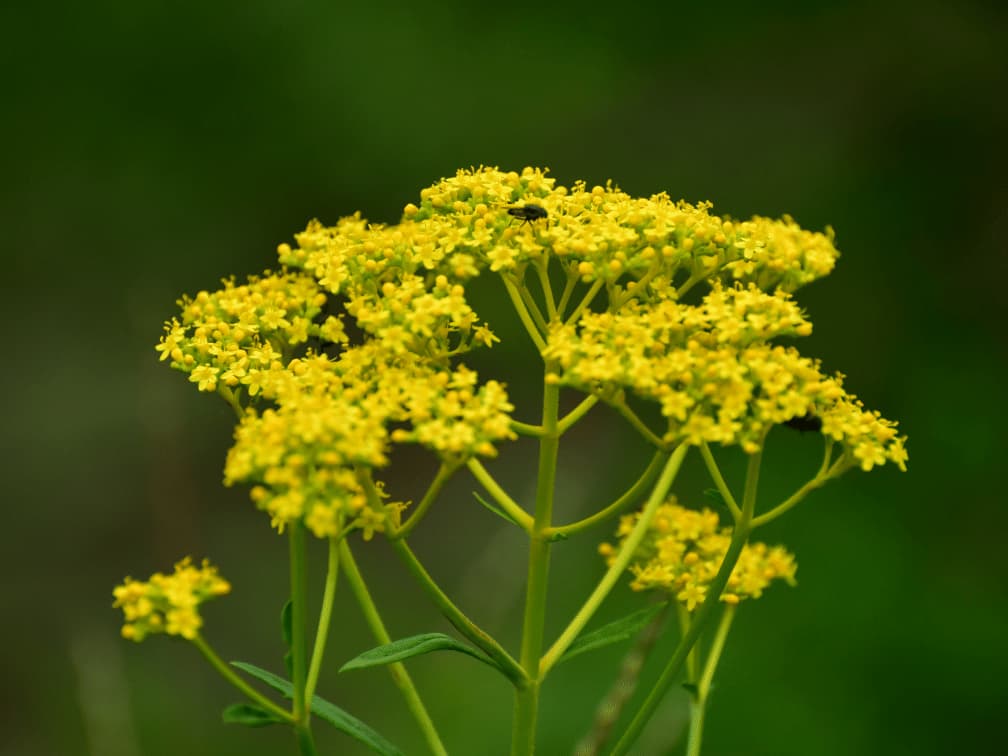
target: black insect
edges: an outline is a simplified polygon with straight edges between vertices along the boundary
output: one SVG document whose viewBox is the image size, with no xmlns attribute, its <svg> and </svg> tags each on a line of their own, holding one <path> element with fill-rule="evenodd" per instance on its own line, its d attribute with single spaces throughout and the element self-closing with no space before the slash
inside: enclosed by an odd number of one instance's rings
<svg viewBox="0 0 1008 756">
<path fill-rule="evenodd" d="M 507 213 L 513 217 L 523 221 L 522 225 L 533 222 L 540 219 L 544 219 L 549 216 L 545 208 L 535 204 L 525 204 L 527 205 L 507 208 Z"/>
<path fill-rule="evenodd" d="M 821 418 L 810 412 L 804 415 L 791 418 L 783 423 L 786 426 L 800 432 L 821 431 L 823 423 Z"/>
</svg>

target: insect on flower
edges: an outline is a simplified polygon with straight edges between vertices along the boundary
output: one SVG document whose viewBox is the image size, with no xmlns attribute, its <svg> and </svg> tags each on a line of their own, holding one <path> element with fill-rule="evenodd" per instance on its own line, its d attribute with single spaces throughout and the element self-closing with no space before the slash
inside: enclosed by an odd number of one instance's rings
<svg viewBox="0 0 1008 756">
<path fill-rule="evenodd" d="M 788 427 L 803 433 L 809 431 L 821 431 L 823 422 L 821 418 L 810 412 L 804 415 L 794 417 L 782 423 Z"/>
<path fill-rule="evenodd" d="M 513 217 L 523 221 L 522 225 L 533 222 L 539 219 L 544 219 L 548 217 L 547 209 L 535 204 L 527 204 L 523 206 L 511 207 L 507 209 L 507 213 Z"/>
</svg>

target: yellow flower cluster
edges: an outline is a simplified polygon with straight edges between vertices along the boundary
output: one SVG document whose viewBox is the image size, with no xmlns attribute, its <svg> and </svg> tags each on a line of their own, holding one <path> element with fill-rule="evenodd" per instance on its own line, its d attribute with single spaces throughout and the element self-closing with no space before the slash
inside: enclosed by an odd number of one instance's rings
<svg viewBox="0 0 1008 756">
<path fill-rule="evenodd" d="M 271 516 L 273 526 L 279 529 L 300 518 L 317 537 L 332 537 L 352 528 L 362 528 L 365 538 L 397 521 L 402 503 L 370 501 L 362 472 L 385 466 L 390 443 L 417 442 L 456 464 L 471 456 L 497 454 L 493 442 L 514 437 L 507 414 L 513 409 L 501 385 L 493 380 L 477 387 L 477 374 L 463 367 L 435 370 L 430 364 L 391 353 L 375 341 L 362 346 L 349 348 L 335 362 L 321 354 L 293 360 L 284 371 L 273 373 L 263 392 L 277 405 L 260 413 L 248 412 L 239 423 L 225 466 L 225 483 L 250 482 L 259 484 L 251 491 L 254 502 Z"/>
<path fill-rule="evenodd" d="M 549 253 L 585 281 L 601 279 L 612 284 L 622 277 L 636 286 L 635 294 L 665 298 L 675 280 L 693 277 L 757 282 L 762 288 L 778 287 L 791 291 L 832 271 L 837 255 L 830 230 L 825 234 L 805 231 L 787 217 L 779 221 L 758 217 L 741 223 L 710 214 L 710 203 L 672 202 L 665 193 L 637 199 L 610 184 L 590 188 L 582 181 L 570 188 L 559 186 L 540 169 L 526 168 L 520 173 L 484 168 L 461 171 L 422 192 L 420 206 L 408 205 L 399 228 L 407 232 L 414 225 L 430 224 L 453 229 L 442 244 L 448 248 L 430 259 L 449 259 L 450 253 L 461 246 L 480 268 L 488 263 L 492 271 L 519 269 Z M 506 211 L 513 205 L 536 204 L 548 213 L 548 222 L 523 231 Z"/>
<path fill-rule="evenodd" d="M 697 306 L 669 300 L 646 305 L 631 303 L 616 313 L 585 313 L 578 323 L 555 328 L 542 355 L 555 368 L 547 380 L 609 397 L 624 389 L 659 403 L 669 426 L 662 439 L 667 442 L 738 444 L 748 453 L 756 452 L 769 426 L 811 413 L 823 419 L 823 433 L 839 443 L 865 471 L 890 460 L 905 470 L 905 439 L 897 435 L 896 424 L 868 411 L 842 388 L 842 377 L 823 375 L 818 361 L 801 356 L 797 349 L 767 343 L 777 336 L 807 336 L 812 329 L 789 294 L 780 289 L 769 295 L 752 285 L 729 288 L 716 284 Z"/>
<path fill-rule="evenodd" d="M 358 215 L 345 218 L 331 228 L 314 221 L 296 237 L 297 247 L 282 243 L 278 249 L 280 263 L 310 273 L 324 290 L 346 297 L 347 309 L 362 329 L 396 349 L 431 355 L 458 353 L 479 344 L 489 345 L 495 338 L 464 298 L 464 284 L 485 269 L 521 276 L 528 265 L 550 257 L 583 282 L 605 281 L 612 302 L 631 290 L 635 298 L 651 301 L 677 297 L 677 286 L 688 288 L 700 280 L 754 282 L 764 289 L 775 288 L 791 291 L 830 272 L 838 255 L 830 234 L 806 232 L 787 217 L 779 221 L 761 218 L 738 222 L 710 214 L 710 203 L 671 202 L 666 194 L 637 199 L 614 187 L 559 186 L 540 169 L 526 168 L 520 173 L 481 168 L 463 171 L 422 191 L 420 205 L 408 204 L 399 225 L 369 224 Z M 548 214 L 545 223 L 517 224 L 507 210 L 529 204 L 540 206 Z"/>
<path fill-rule="evenodd" d="M 231 279 L 223 281 L 224 288 L 215 292 L 201 291 L 194 297 L 183 297 L 179 302 L 182 315 L 166 324 L 165 332 L 156 348 L 162 361 L 171 359 L 171 366 L 189 374 L 189 380 L 197 385 L 200 391 L 213 392 L 224 386 L 232 393 L 244 387 L 252 397 L 260 391 L 266 372 L 279 369 L 290 355 L 291 347 L 305 342 L 322 328 L 330 341 L 344 339 L 341 320 L 331 317 L 321 326 L 313 323 L 327 299 L 313 278 L 299 273 L 266 274 L 260 277 L 250 276 L 247 284 L 238 285 Z"/>
<path fill-rule="evenodd" d="M 707 508 L 699 512 L 679 506 L 673 498 L 659 508 L 643 541 L 636 552 L 630 569 L 634 577 L 630 587 L 638 591 L 657 589 L 670 594 L 692 612 L 704 599 L 709 586 L 719 569 L 731 539 L 731 529 L 720 527 L 718 516 Z M 745 546 L 720 598 L 724 603 L 735 604 L 746 598 L 758 598 L 773 580 L 781 579 L 791 585 L 795 584 L 796 565 L 793 555 L 780 546 L 770 547 L 762 543 L 752 543 Z M 638 513 L 622 517 L 617 533 L 621 541 L 627 537 L 639 519 Z M 611 563 L 619 548 L 604 542 L 599 548 L 601 554 Z"/>
<path fill-rule="evenodd" d="M 277 247 L 281 271 L 180 300 L 181 315 L 168 323 L 157 350 L 202 391 L 221 393 L 243 415 L 225 469 L 226 483 L 253 483 L 253 498 L 279 529 L 300 517 L 320 537 L 359 527 L 367 536 L 397 521 L 402 504 L 383 501 L 372 473 L 386 464 L 391 443 L 417 443 L 456 464 L 474 455 L 493 455 L 498 441 L 512 438 L 509 401 L 501 383 L 478 384 L 476 374 L 457 362 L 460 355 L 498 340 L 467 299 L 466 284 L 485 270 L 504 277 L 514 301 L 533 310 L 522 322 L 539 328 L 550 380 L 616 400 L 625 389 L 658 403 L 669 424 L 663 440 L 739 444 L 748 452 L 757 451 L 768 426 L 812 412 L 822 419 L 822 433 L 838 441 L 865 470 L 889 460 L 903 467 L 906 454 L 894 424 L 868 411 L 842 389 L 840 378 L 822 375 L 818 363 L 770 340 L 809 334 L 811 327 L 789 293 L 831 271 L 837 257 L 831 234 L 804 231 L 789 218 L 737 221 L 712 214 L 710 203 L 672 202 L 666 194 L 636 199 L 612 185 L 561 187 L 540 168 L 513 172 L 484 167 L 460 171 L 421 192 L 418 204 L 408 204 L 398 225 L 370 224 L 357 213 L 328 228 L 315 220 L 290 243 Z M 525 274 L 535 268 L 540 282 L 567 278 L 563 296 L 538 313 Z M 327 301 L 342 314 L 323 315 Z"/>
<path fill-rule="evenodd" d="M 200 568 L 194 567 L 188 557 L 176 564 L 174 574 L 155 573 L 145 583 L 128 578 L 112 592 L 115 598 L 113 606 L 124 610 L 125 623 L 121 631 L 123 637 L 139 642 L 152 633 L 165 633 L 194 639 L 203 623 L 197 607 L 208 599 L 228 593 L 231 589 L 229 583 L 217 575 L 217 569 L 204 560 Z"/>
<path fill-rule="evenodd" d="M 465 300 L 463 283 L 477 273 L 478 241 L 463 239 L 460 231 L 448 218 L 419 223 L 405 223 L 392 227 L 367 224 L 356 216 L 342 220 L 335 228 L 327 228 L 315 221 L 296 237 L 297 249 L 283 243 L 278 249 L 280 263 L 301 268 L 316 278 L 322 288 L 345 299 L 346 309 L 361 330 L 395 352 L 440 357 L 461 352 L 479 344 L 490 345 L 495 338 L 485 324 L 478 324 L 477 316 Z"/>
</svg>

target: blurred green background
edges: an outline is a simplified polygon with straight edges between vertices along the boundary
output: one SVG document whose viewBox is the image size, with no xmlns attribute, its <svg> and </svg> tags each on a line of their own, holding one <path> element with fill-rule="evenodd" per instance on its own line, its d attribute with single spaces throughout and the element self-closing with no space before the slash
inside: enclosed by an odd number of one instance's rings
<svg viewBox="0 0 1008 756">
<path fill-rule="evenodd" d="M 238 698 L 187 645 L 156 637 L 139 646 L 120 640 L 110 590 L 126 573 L 143 578 L 187 553 L 212 556 L 236 587 L 207 610 L 207 635 L 223 655 L 281 669 L 277 615 L 284 598 L 286 547 L 240 490 L 224 490 L 219 480 L 233 422 L 227 408 L 157 362 L 153 347 L 178 295 L 271 266 L 275 248 L 315 216 L 329 223 L 358 209 L 374 221 L 393 222 L 421 188 L 470 164 L 549 166 L 560 182 L 614 180 L 634 195 L 664 191 L 736 216 L 792 214 L 806 228 L 834 225 L 843 256 L 834 275 L 799 292 L 817 329 L 803 349 L 849 375 L 848 387 L 909 434 L 910 471 L 851 472 L 759 535 L 788 545 L 799 557 L 798 589 L 777 588 L 739 613 L 712 696 L 705 755 L 1001 754 L 1008 687 L 1004 463 L 1008 84 L 1004 6 L 960 3 L 617 4 L 507 3 L 98 2 L 83 4 L 5 4 L 0 11 L 3 86 L 2 299 L 5 417 L 0 433 L 7 518 L 2 547 L 3 613 L 0 755 L 131 756 L 294 753 L 288 732 L 224 727 L 218 712 Z M 524 577 L 522 539 L 472 501 L 472 482 L 460 479 L 412 540 L 431 570 L 484 627 L 516 647 Z M 511 700 L 507 685 L 465 657 L 442 653 L 410 664 L 453 754 L 505 753 Z M 335 675 L 334 666 L 371 644 L 362 621 L 344 591 L 319 691 L 380 728 L 410 754 L 424 752 L 396 691 L 382 670 Z M 620 424 L 600 411 L 562 454 L 558 515 L 570 519 L 635 478 L 646 452 Z M 564 665 L 547 683 L 540 730 L 541 753 L 562 755 L 583 732 L 621 656 L 615 648 Z M 395 557 L 377 542 L 357 551 L 394 636 L 447 627 L 413 590 Z M 603 571 L 593 549 L 605 529 L 556 547 L 548 633 L 556 634 Z M 790 490 L 814 464 L 813 439 L 773 434 L 763 484 L 768 495 Z M 535 399 L 535 360 L 501 347 L 479 365 L 504 372 L 520 402 Z M 674 694 L 637 752 L 671 754 L 682 728 L 683 694 Z M 524 497 L 534 450 L 520 445 L 492 465 Z M 396 484 L 407 496 L 421 490 L 429 467 L 411 460 Z M 320 725 L 320 753 L 363 752 Z M 628 612 L 637 598 L 621 585 L 601 619 Z M 686 493 L 707 487 L 695 458 L 682 478 Z"/>
</svg>

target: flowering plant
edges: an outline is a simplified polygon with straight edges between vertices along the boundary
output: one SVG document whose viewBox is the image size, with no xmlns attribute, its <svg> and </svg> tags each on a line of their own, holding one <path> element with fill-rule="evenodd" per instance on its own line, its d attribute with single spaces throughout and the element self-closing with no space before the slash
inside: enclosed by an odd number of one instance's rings
<svg viewBox="0 0 1008 756">
<path fill-rule="evenodd" d="M 314 754 L 313 714 L 380 753 L 399 753 L 388 738 L 315 693 L 331 619 L 337 572 L 343 571 L 379 646 L 343 663 L 343 670 L 388 665 L 432 753 L 447 752 L 403 661 L 436 649 L 463 651 L 495 669 L 514 687 L 511 754 L 534 752 L 541 687 L 558 662 L 638 635 L 633 653 L 641 659 L 670 615 L 676 617 L 681 639 L 652 688 L 618 732 L 628 685 L 615 686 L 578 753 L 596 753 L 615 737 L 611 753 L 626 754 L 667 690 L 684 672 L 691 697 L 688 754 L 699 754 L 708 691 L 736 607 L 778 579 L 794 583 L 795 558 L 783 548 L 751 541 L 753 531 L 784 514 L 814 490 L 855 466 L 865 470 L 890 462 L 905 470 L 905 442 L 892 422 L 863 407 L 842 382 L 786 341 L 812 332 L 793 292 L 832 270 L 837 257 L 832 234 L 804 231 L 789 218 L 735 221 L 712 214 L 710 205 L 673 202 L 664 194 L 635 199 L 612 185 L 561 187 L 541 169 L 511 172 L 482 168 L 463 171 L 424 190 L 396 225 L 371 224 L 355 214 L 328 228 L 314 221 L 290 243 L 278 246 L 280 269 L 179 300 L 181 313 L 167 324 L 157 352 L 202 392 L 218 394 L 234 408 L 238 423 L 224 469 L 226 485 L 249 485 L 251 500 L 289 540 L 291 597 L 283 612 L 287 677 L 244 663 L 224 664 L 202 635 L 199 603 L 230 588 L 208 563 L 179 562 L 173 576 L 126 582 L 114 594 L 126 617 L 123 636 L 138 641 L 157 631 L 187 638 L 249 700 L 225 711 L 225 719 L 250 725 L 281 723 L 293 728 L 301 754 Z M 478 500 L 528 535 L 527 587 L 520 649 L 514 654 L 470 619 L 431 577 L 407 543 L 450 478 L 466 470 L 492 501 Z M 574 523 L 558 524 L 553 515 L 559 442 L 600 402 L 616 410 L 654 449 L 638 478 L 616 500 Z M 500 341 L 468 296 L 467 286 L 480 275 L 502 285 L 543 367 L 540 421 L 519 421 L 502 382 L 482 379 L 464 364 L 465 354 Z M 413 578 L 458 632 L 457 638 L 436 632 L 392 641 L 352 554 L 359 538 L 387 538 Z M 557 638 L 544 637 L 551 547 L 619 517 L 616 543 L 598 546 L 608 570 Z M 767 433 L 778 424 L 818 431 L 824 444 L 821 465 L 807 482 L 782 502 L 758 502 L 757 483 Z M 538 440 L 539 456 L 534 502 L 516 502 L 485 466 L 500 446 L 523 435 Z M 438 459 L 438 470 L 417 504 L 394 500 L 383 483 L 394 447 L 421 446 Z M 684 459 L 692 451 L 703 459 L 729 524 L 714 512 L 681 506 L 671 492 Z M 313 645 L 309 651 L 305 551 L 307 535 L 328 542 L 328 569 Z M 626 572 L 634 589 L 654 592 L 657 602 L 628 617 L 585 632 L 603 601 Z M 711 448 L 732 446 L 748 455 L 747 476 L 738 491 L 726 482 Z M 232 666 L 292 700 L 288 708 L 255 689 Z M 561 414 L 561 391 L 578 398 Z M 640 664 L 623 669 L 633 688 Z"/>
</svg>

